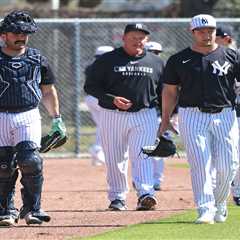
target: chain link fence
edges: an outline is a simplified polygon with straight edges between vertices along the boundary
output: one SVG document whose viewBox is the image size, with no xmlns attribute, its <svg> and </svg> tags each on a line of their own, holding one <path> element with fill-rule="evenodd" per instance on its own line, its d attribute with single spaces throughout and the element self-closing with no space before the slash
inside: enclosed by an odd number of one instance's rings
<svg viewBox="0 0 240 240">
<path fill-rule="evenodd" d="M 96 47 L 103 45 L 110 45 L 114 47 L 119 47 L 122 43 L 122 36 L 124 28 L 127 23 L 138 22 L 145 23 L 151 32 L 151 40 L 156 41 L 161 43 L 163 47 L 162 59 L 166 61 L 169 56 L 186 47 L 191 44 L 191 35 L 188 30 L 189 23 L 189 19 L 37 19 L 40 30 L 30 38 L 30 46 L 40 49 L 41 51 L 49 60 L 57 79 L 56 85 L 59 95 L 61 112 L 68 130 L 69 140 L 65 146 L 51 153 L 57 156 L 79 156 L 88 152 L 88 148 L 95 140 L 95 127 L 84 101 L 85 94 L 83 88 L 85 77 L 84 72 L 86 67 L 93 62 Z M 236 41 L 238 44 L 239 36 L 240 19 L 218 19 L 218 22 L 229 24 L 233 26 Z M 50 130 L 51 120 L 42 106 L 41 107 L 43 122 L 43 132 L 46 133 Z"/>
</svg>

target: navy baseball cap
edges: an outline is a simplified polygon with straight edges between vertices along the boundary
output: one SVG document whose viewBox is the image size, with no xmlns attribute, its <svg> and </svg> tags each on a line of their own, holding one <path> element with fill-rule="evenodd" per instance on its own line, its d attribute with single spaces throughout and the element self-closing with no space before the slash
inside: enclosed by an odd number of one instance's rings
<svg viewBox="0 0 240 240">
<path fill-rule="evenodd" d="M 134 24 L 129 24 L 125 27 L 124 34 L 125 34 L 132 31 L 141 31 L 148 35 L 150 34 L 150 32 L 144 24 L 140 23 L 132 23 Z"/>
<path fill-rule="evenodd" d="M 233 33 L 233 30 L 231 26 L 227 26 L 224 25 L 217 27 L 216 34 L 216 36 L 223 37 L 221 38 L 228 36 L 232 37 Z"/>
</svg>

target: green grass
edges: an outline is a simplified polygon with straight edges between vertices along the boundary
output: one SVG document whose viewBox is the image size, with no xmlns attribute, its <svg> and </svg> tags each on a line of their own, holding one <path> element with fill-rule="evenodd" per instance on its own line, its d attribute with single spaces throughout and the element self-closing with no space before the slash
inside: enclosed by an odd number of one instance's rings
<svg viewBox="0 0 240 240">
<path fill-rule="evenodd" d="M 210 225 L 200 225 L 194 224 L 194 220 L 195 220 L 197 216 L 195 210 L 194 210 L 168 218 L 142 224 L 135 225 L 131 225 L 125 228 L 118 230 L 111 231 L 103 234 L 92 237 L 82 238 L 80 239 L 91 240 L 166 240 L 178 240 L 176 239 L 188 240 L 192 239 L 193 240 L 224 240 L 233 240 L 240 239 L 240 231 L 239 227 L 240 221 L 240 208 L 235 206 L 231 205 L 229 207 L 229 217 L 225 223 Z M 81 238 L 74 238 L 74 240 L 77 240 Z"/>
</svg>

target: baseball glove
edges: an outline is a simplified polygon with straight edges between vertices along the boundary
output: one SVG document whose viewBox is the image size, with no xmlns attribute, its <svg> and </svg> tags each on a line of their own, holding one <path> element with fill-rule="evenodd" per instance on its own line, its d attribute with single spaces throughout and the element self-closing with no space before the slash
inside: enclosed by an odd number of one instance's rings
<svg viewBox="0 0 240 240">
<path fill-rule="evenodd" d="M 170 140 L 163 136 L 159 137 L 161 138 L 157 138 L 155 145 L 150 146 L 146 146 L 142 147 L 142 152 L 147 155 L 149 156 L 158 157 L 168 157 L 175 154 L 176 152 L 176 146 L 172 140 Z"/>
<path fill-rule="evenodd" d="M 45 153 L 51 150 L 52 149 L 57 148 L 61 146 L 66 143 L 67 139 L 67 137 L 66 136 L 62 137 L 61 138 L 61 134 L 57 131 L 50 135 L 50 134 L 42 137 L 41 142 L 41 147 L 39 151 L 42 153 Z"/>
</svg>

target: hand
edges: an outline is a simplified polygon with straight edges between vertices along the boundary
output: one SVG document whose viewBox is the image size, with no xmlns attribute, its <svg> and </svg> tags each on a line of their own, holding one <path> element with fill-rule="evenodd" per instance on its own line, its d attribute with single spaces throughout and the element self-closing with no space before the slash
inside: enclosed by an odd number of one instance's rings
<svg viewBox="0 0 240 240">
<path fill-rule="evenodd" d="M 115 106 L 119 109 L 123 110 L 127 110 L 132 106 L 132 102 L 129 100 L 123 97 L 115 97 L 113 102 Z"/>
<path fill-rule="evenodd" d="M 240 95 L 240 82 L 239 82 L 235 80 L 234 87 L 233 86 L 234 90 L 234 91 L 237 96 Z"/>
<path fill-rule="evenodd" d="M 174 134 L 179 135 L 179 129 L 178 122 L 178 118 L 177 114 L 174 114 L 171 119 L 170 122 L 169 127 L 168 129 L 174 133 Z"/>
<path fill-rule="evenodd" d="M 161 122 L 159 126 L 157 131 L 157 135 L 156 138 L 160 138 L 169 128 L 170 122 L 166 122 L 166 123 Z"/>
<path fill-rule="evenodd" d="M 51 136 L 54 132 L 58 132 L 60 133 L 62 138 L 64 138 L 66 135 L 66 128 L 64 123 L 61 117 L 57 117 L 59 118 L 54 118 L 52 121 L 52 125 L 50 133 Z"/>
</svg>

